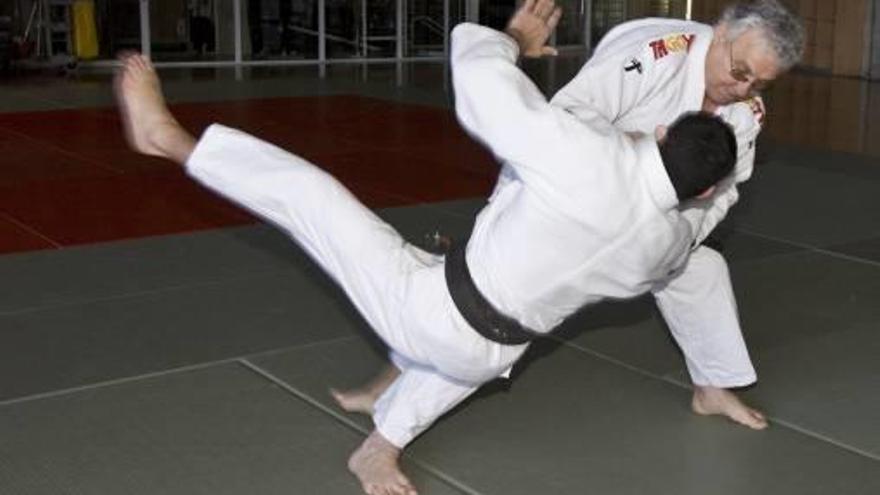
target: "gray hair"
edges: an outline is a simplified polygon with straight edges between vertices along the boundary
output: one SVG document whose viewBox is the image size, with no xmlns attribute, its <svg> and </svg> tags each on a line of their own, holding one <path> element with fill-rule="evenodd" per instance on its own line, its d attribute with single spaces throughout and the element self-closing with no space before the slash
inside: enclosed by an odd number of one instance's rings
<svg viewBox="0 0 880 495">
<path fill-rule="evenodd" d="M 733 41 L 750 28 L 756 28 L 761 30 L 768 45 L 775 52 L 779 66 L 783 70 L 787 70 L 799 62 L 803 54 L 805 34 L 803 24 L 799 17 L 794 14 L 776 0 L 754 0 L 756 1 L 738 3 L 727 7 L 720 16 L 719 23 L 726 24 L 728 40 Z"/>
</svg>

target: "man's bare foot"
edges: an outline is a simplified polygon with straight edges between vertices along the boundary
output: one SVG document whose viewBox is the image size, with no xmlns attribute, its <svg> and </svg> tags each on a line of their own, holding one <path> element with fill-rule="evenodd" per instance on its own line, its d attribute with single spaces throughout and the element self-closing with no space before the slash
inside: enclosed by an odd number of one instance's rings
<svg viewBox="0 0 880 495">
<path fill-rule="evenodd" d="M 374 413 L 374 407 L 377 400 L 388 388 L 400 374 L 400 370 L 395 365 L 389 365 L 376 377 L 368 384 L 360 388 L 347 391 L 341 391 L 334 389 L 330 389 L 331 394 L 341 408 L 346 411 L 371 415 Z"/>
<path fill-rule="evenodd" d="M 172 116 L 165 102 L 157 73 L 151 63 L 146 57 L 136 53 L 121 56 L 122 66 L 117 73 L 114 83 L 114 87 L 128 143 L 135 151 L 145 154 L 170 159 L 183 164 L 195 147 L 195 140 Z"/>
<path fill-rule="evenodd" d="M 386 440 L 378 431 L 374 430 L 351 456 L 348 462 L 348 468 L 359 480 L 365 493 L 369 495 L 417 495 L 416 489 L 400 469 L 398 463 L 401 450 Z"/>
<path fill-rule="evenodd" d="M 721 388 L 695 386 L 692 402 L 692 408 L 695 413 L 703 415 L 723 415 L 736 422 L 756 430 L 760 430 L 768 427 L 768 422 L 762 413 L 745 405 L 732 391 Z"/>
</svg>

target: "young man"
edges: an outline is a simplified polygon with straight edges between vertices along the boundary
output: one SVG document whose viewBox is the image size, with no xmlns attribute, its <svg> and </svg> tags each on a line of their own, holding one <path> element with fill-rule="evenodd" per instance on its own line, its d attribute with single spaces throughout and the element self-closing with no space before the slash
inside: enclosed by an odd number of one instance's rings
<svg viewBox="0 0 880 495">
<path fill-rule="evenodd" d="M 182 165 L 194 179 L 282 228 L 338 283 L 378 335 L 389 345 L 402 372 L 384 391 L 374 408 L 377 428 L 350 458 L 349 466 L 368 494 L 412 494 L 415 490 L 396 464 L 401 448 L 433 421 L 476 390 L 482 383 L 507 374 L 535 336 L 545 334 L 580 307 L 609 297 L 626 298 L 646 292 L 686 263 L 693 234 L 690 225 L 677 209 L 680 201 L 711 193 L 713 186 L 733 169 L 737 146 L 730 128 L 718 118 L 704 114 L 689 114 L 656 135 L 634 137 L 617 129 L 602 117 L 580 120 L 549 102 L 515 65 L 521 48 L 509 36 L 480 26 L 462 25 L 454 30 L 452 60 L 457 114 L 462 124 L 506 163 L 508 173 L 476 220 L 471 240 L 453 248 L 445 258 L 417 249 L 366 208 L 332 177 L 303 159 L 236 130 L 212 124 L 198 141 L 178 124 L 165 105 L 157 75 L 146 58 L 136 55 L 125 58 L 116 84 L 128 141 L 137 152 L 163 157 Z M 561 15 L 551 0 L 527 1 L 511 22 L 511 28 L 540 38 L 539 53 Z"/>
</svg>

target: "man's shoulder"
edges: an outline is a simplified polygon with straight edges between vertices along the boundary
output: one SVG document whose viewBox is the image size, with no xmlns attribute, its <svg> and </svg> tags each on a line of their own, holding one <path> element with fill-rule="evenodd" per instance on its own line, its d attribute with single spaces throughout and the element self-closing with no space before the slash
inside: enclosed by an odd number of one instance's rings
<svg viewBox="0 0 880 495">
<path fill-rule="evenodd" d="M 617 26 L 604 37 L 595 50 L 593 56 L 597 61 L 611 57 L 622 57 L 633 60 L 633 65 L 643 66 L 644 68 L 675 72 L 688 61 L 688 54 L 697 46 L 707 46 L 713 34 L 713 27 L 692 21 L 657 18 L 647 18 L 627 22 Z"/>
<path fill-rule="evenodd" d="M 681 48 L 677 40 L 685 41 L 681 36 L 698 36 L 702 37 L 707 36 L 711 37 L 713 30 L 711 26 L 696 22 L 676 19 L 658 18 L 643 18 L 622 23 L 611 29 L 602 39 L 596 48 L 596 53 L 608 49 L 618 50 L 630 48 L 649 47 L 653 44 L 658 46 L 662 40 L 662 44 L 670 43 L 674 48 Z"/>
</svg>

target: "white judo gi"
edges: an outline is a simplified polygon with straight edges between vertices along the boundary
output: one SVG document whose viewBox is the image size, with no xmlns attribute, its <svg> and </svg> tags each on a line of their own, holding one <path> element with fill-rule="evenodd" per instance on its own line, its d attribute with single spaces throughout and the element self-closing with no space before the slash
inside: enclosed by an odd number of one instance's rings
<svg viewBox="0 0 880 495">
<path fill-rule="evenodd" d="M 452 59 L 457 113 L 463 125 L 486 143 L 508 166 L 508 175 L 477 218 L 467 251 L 468 265 L 476 285 L 496 308 L 538 332 L 547 332 L 579 308 L 607 297 L 626 298 L 642 294 L 685 264 L 693 235 L 690 224 L 677 209 L 678 202 L 652 136 L 634 138 L 614 128 L 607 119 L 597 116 L 585 122 L 549 102 L 516 66 L 518 46 L 510 37 L 477 25 L 461 25 L 453 31 Z M 456 309 L 446 287 L 443 258 L 415 248 L 359 202 L 331 176 L 301 158 L 241 132 L 214 124 L 203 133 L 185 167 L 193 178 L 282 228 L 339 284 L 378 335 L 389 345 L 402 374 L 377 402 L 374 418 L 379 433 L 400 448 L 488 380 L 505 375 L 528 345 L 508 346 L 487 340 L 470 327 Z"/>
<path fill-rule="evenodd" d="M 735 299 L 726 262 L 720 253 L 700 245 L 738 199 L 737 183 L 747 180 L 752 174 L 756 139 L 765 115 L 763 103 L 758 96 L 748 101 L 719 108 L 717 114 L 734 128 L 739 154 L 733 174 L 719 184 L 711 198 L 689 201 L 678 208 L 691 226 L 690 240 L 693 250 L 685 266 L 654 284 L 652 292 L 674 338 L 682 349 L 692 382 L 697 385 L 727 388 L 751 384 L 757 379 L 740 328 Z M 704 24 L 670 19 L 644 19 L 621 24 L 610 31 L 599 44 L 591 58 L 574 79 L 555 95 L 551 102 L 587 122 L 594 120 L 598 114 L 625 132 L 652 134 L 657 125 L 669 125 L 683 113 L 701 110 L 705 91 L 705 60 L 713 35 L 713 27 Z M 400 391 L 394 386 L 379 401 L 374 419 L 378 429 L 400 447 L 453 406 L 438 407 L 446 402 L 459 401 L 464 397 L 445 382 L 426 379 L 412 385 L 421 387 L 418 393 L 433 400 L 435 411 L 427 407 L 412 411 L 416 405 L 400 398 Z M 511 165 L 504 165 L 493 198 L 507 189 L 509 181 L 517 181 L 517 174 Z M 457 36 L 452 63 L 456 67 L 469 37 Z M 407 375 L 407 361 L 391 352 L 392 361 Z M 509 307 L 498 307 L 525 320 L 531 320 Z M 497 34 L 493 37 L 500 45 L 507 43 L 504 36 Z M 486 276 L 474 272 L 473 277 L 482 282 Z"/>
<path fill-rule="evenodd" d="M 694 251 L 684 269 L 656 288 L 653 293 L 666 322 L 682 350 L 693 384 L 726 388 L 747 385 L 755 381 L 756 376 L 743 340 L 727 264 L 718 252 L 699 245 L 725 216 L 730 207 L 738 200 L 737 184 L 751 178 L 755 153 L 755 142 L 765 116 L 765 109 L 759 96 L 749 100 L 721 107 L 715 113 L 733 127 L 737 140 L 739 156 L 732 175 L 720 183 L 710 198 L 685 202 L 679 209 L 692 225 Z M 684 112 L 701 110 L 705 92 L 705 61 L 713 35 L 713 27 L 690 21 L 651 18 L 628 22 L 615 27 L 605 36 L 579 74 L 552 98 L 550 102 L 589 122 L 597 114 L 612 121 L 616 127 L 628 132 L 652 133 L 657 125 L 669 125 Z"/>
</svg>

